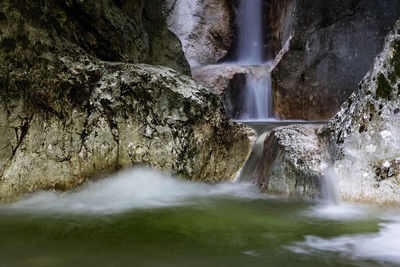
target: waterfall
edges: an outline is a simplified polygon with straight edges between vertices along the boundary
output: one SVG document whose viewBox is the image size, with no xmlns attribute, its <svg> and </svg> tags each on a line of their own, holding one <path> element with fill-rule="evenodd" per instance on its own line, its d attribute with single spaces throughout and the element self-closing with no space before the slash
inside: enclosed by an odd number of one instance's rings
<svg viewBox="0 0 400 267">
<path fill-rule="evenodd" d="M 252 73 L 247 73 L 247 84 L 246 82 L 244 101 L 246 101 L 244 113 L 240 119 L 243 120 L 265 120 L 272 117 L 273 113 L 272 108 L 271 85 L 270 71 L 269 70 L 270 66 L 264 62 L 265 56 L 263 26 L 263 0 L 240 0 L 239 7 L 239 28 L 238 37 L 237 60 L 236 64 L 250 66 L 264 66 L 264 72 L 260 75 L 255 75 Z"/>
<path fill-rule="evenodd" d="M 238 44 L 238 63 L 242 65 L 261 65 L 264 57 L 264 53 L 263 22 L 263 0 L 240 0 L 239 7 L 239 21 Z"/>
<path fill-rule="evenodd" d="M 270 91 L 271 85 L 270 73 L 268 69 L 262 77 L 258 78 L 251 75 L 247 75 L 246 89 L 246 112 L 243 117 L 243 119 L 248 120 L 252 120 L 267 119 L 271 117 L 272 112 L 271 89 Z"/>
<path fill-rule="evenodd" d="M 327 168 L 325 171 L 321 181 L 321 196 L 324 201 L 328 204 L 333 205 L 331 204 L 336 205 L 340 203 L 340 198 L 337 179 L 337 174 L 333 168 Z"/>
</svg>

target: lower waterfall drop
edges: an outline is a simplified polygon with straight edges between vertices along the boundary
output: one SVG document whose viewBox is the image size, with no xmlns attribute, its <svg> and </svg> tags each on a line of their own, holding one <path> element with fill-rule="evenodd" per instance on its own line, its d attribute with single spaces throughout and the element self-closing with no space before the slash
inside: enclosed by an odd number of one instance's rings
<svg viewBox="0 0 400 267">
<path fill-rule="evenodd" d="M 265 70 L 261 75 L 254 75 L 248 74 L 245 89 L 245 94 L 244 98 L 246 102 L 245 105 L 245 111 L 242 120 L 256 121 L 259 120 L 265 120 L 269 119 L 273 117 L 272 99 L 271 92 L 271 79 L 269 70 Z"/>
</svg>

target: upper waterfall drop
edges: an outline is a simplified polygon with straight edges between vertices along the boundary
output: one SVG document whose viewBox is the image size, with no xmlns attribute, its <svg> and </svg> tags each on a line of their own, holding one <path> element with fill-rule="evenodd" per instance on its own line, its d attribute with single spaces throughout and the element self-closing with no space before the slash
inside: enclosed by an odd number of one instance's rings
<svg viewBox="0 0 400 267">
<path fill-rule="evenodd" d="M 263 0 L 240 0 L 239 5 L 239 21 L 238 44 L 238 63 L 242 65 L 259 65 L 263 64 L 264 56 L 264 51 L 263 18 Z"/>
</svg>

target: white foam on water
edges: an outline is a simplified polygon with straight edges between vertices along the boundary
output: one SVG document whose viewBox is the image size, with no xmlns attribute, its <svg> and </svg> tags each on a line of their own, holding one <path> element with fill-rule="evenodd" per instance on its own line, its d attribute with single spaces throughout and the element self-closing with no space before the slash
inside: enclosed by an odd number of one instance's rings
<svg viewBox="0 0 400 267">
<path fill-rule="evenodd" d="M 28 198 L 15 203 L 1 205 L 0 209 L 5 210 L 28 212 L 74 213 L 105 214 L 121 213 L 128 210 L 178 206 L 194 204 L 201 200 L 197 198 L 223 197 L 246 198 L 260 198 L 257 188 L 249 183 L 225 183 L 214 185 L 178 180 L 167 174 L 147 169 L 132 169 L 123 171 L 106 179 L 87 184 L 78 191 L 70 193 L 63 194 L 51 192 L 42 192 L 35 194 Z"/>
<path fill-rule="evenodd" d="M 334 252 L 338 253 L 342 256 L 358 260 L 372 260 L 384 263 L 400 264 L 400 216 L 392 217 L 391 222 L 381 223 L 379 232 L 375 233 L 352 235 L 346 235 L 334 238 L 328 239 L 312 236 L 307 236 L 304 242 L 299 242 L 292 246 L 286 248 L 296 253 L 307 254 L 315 254 L 323 252 Z"/>
<path fill-rule="evenodd" d="M 331 204 L 319 203 L 303 213 L 305 216 L 323 219 L 332 220 L 346 221 L 351 220 L 361 220 L 366 219 L 371 217 L 371 215 L 375 213 L 375 210 L 371 207 L 359 204 L 339 203 L 341 204 Z"/>
</svg>

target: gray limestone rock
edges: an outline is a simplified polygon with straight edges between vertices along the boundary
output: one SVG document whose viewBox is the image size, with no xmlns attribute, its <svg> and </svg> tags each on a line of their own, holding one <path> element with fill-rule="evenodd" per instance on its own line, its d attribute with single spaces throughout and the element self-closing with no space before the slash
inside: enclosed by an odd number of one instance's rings
<svg viewBox="0 0 400 267">
<path fill-rule="evenodd" d="M 0 198 L 7 199 L 38 190 L 68 190 L 91 178 L 114 171 L 125 166 L 141 164 L 149 164 L 155 168 L 168 170 L 186 179 L 211 182 L 232 180 L 251 151 L 250 137 L 254 134 L 244 126 L 234 123 L 225 115 L 220 97 L 190 78 L 165 67 L 96 61 L 89 60 L 85 57 L 79 60 L 64 56 L 59 60 L 55 59 L 46 66 L 52 70 L 50 75 L 38 72 L 32 74 L 25 90 L 18 88 L 23 78 L 22 70 L 12 70 L 8 69 L 8 77 L 1 76 L 1 115 L 0 164 Z M 40 84 L 42 88 L 34 88 L 36 84 Z M 11 96 L 6 90 L 13 91 Z M 3 75 L 7 70 L 1 69 Z"/>
</svg>

